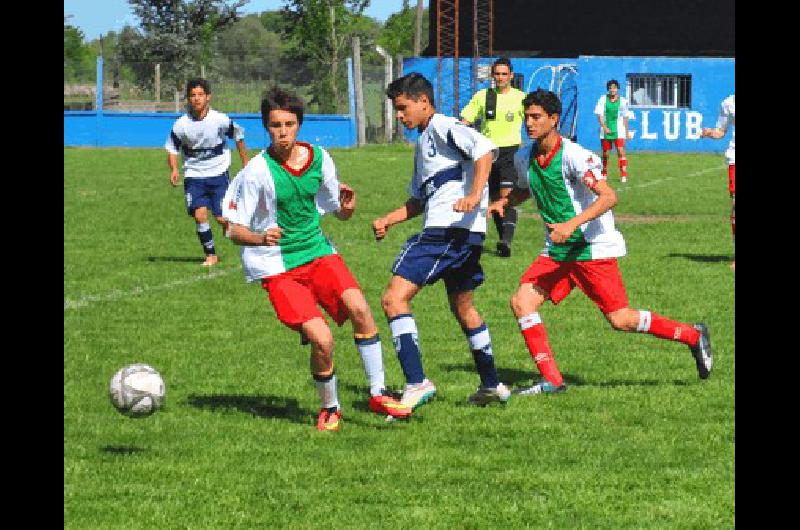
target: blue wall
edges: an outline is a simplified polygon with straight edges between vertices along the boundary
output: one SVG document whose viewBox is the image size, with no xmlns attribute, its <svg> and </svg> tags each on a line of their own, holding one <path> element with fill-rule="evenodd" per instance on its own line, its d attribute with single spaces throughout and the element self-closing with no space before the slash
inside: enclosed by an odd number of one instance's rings
<svg viewBox="0 0 800 530">
<path fill-rule="evenodd" d="M 621 86 L 620 91 L 625 97 L 626 74 L 672 74 L 691 75 L 691 109 L 633 108 L 634 117 L 629 123 L 629 128 L 635 132 L 633 139 L 625 142 L 629 150 L 674 151 L 708 151 L 723 152 L 727 147 L 727 140 L 699 139 L 700 127 L 714 127 L 722 100 L 735 91 L 735 59 L 729 58 L 610 57 L 581 56 L 578 60 L 578 85 L 579 99 L 578 138 L 581 143 L 592 150 L 599 150 L 599 123 L 593 112 L 598 98 L 606 92 L 605 83 L 610 79 L 617 79 Z M 729 129 L 728 140 L 732 133 Z"/>
<path fill-rule="evenodd" d="M 515 74 L 523 74 L 523 88 L 526 92 L 541 88 L 557 90 L 560 82 L 563 113 L 560 127 L 562 134 L 570 135 L 574 132 L 579 142 L 591 150 L 599 151 L 599 123 L 593 112 L 598 98 L 606 92 L 605 83 L 612 78 L 620 81 L 622 94 L 627 96 L 625 92 L 627 74 L 679 74 L 692 76 L 691 109 L 633 108 L 634 117 L 630 123 L 630 129 L 635 132 L 634 139 L 625 143 L 628 150 L 677 151 L 702 151 L 723 152 L 727 146 L 727 140 L 698 139 L 700 127 L 714 127 L 721 101 L 735 91 L 735 58 L 608 57 L 582 56 L 578 58 L 511 58 Z M 437 87 L 437 59 L 433 57 L 412 57 L 403 60 L 403 73 L 418 72 L 425 76 Z M 453 114 L 452 91 L 452 87 L 442 103 L 437 101 L 437 109 L 448 116 Z M 443 79 L 452 85 L 453 61 L 446 58 L 443 62 Z M 470 59 L 459 61 L 460 79 L 468 79 Z M 459 107 L 463 109 L 471 95 L 467 89 L 459 90 Z M 418 135 L 416 131 L 406 131 L 405 137 L 413 142 Z M 577 76 L 562 65 L 575 65 Z M 491 64 L 493 58 L 485 58 L 482 63 Z M 477 89 L 488 87 L 487 82 L 478 85 Z M 523 143 L 529 142 L 523 129 Z M 561 64 L 562 69 L 553 72 Z"/>
<path fill-rule="evenodd" d="M 98 113 L 94 111 L 64 111 L 64 146 L 128 147 L 163 147 L 173 123 L 182 114 L 176 113 Z M 305 115 L 298 138 L 302 141 L 314 143 L 327 148 L 334 147 L 350 147 L 356 144 L 356 133 L 353 120 L 347 115 Z M 257 149 L 264 148 L 269 144 L 268 136 L 261 123 L 260 114 L 228 114 L 245 129 L 245 141 L 248 148 Z"/>
</svg>

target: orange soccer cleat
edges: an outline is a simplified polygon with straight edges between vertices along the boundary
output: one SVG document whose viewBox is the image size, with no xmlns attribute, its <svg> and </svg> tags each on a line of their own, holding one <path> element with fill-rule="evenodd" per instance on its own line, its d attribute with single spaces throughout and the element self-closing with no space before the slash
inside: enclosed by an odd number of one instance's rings
<svg viewBox="0 0 800 530">
<path fill-rule="evenodd" d="M 370 409 L 376 413 L 389 415 L 394 418 L 406 418 L 410 416 L 413 410 L 413 408 L 399 401 L 388 395 L 384 394 L 370 397 L 369 402 Z"/>
<path fill-rule="evenodd" d="M 333 410 L 322 408 L 318 416 L 317 429 L 320 431 L 338 431 L 340 426 L 341 414 L 341 410 L 337 409 Z"/>
</svg>

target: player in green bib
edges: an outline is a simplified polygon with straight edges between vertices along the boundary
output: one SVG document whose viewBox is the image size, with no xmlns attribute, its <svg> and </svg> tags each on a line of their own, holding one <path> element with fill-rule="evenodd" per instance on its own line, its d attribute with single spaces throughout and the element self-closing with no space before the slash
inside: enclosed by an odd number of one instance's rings
<svg viewBox="0 0 800 530">
<path fill-rule="evenodd" d="M 513 188 L 516 178 L 514 168 L 514 156 L 520 146 L 523 117 L 522 101 L 525 96 L 524 92 L 511 85 L 514 75 L 511 62 L 508 58 L 501 57 L 492 64 L 492 77 L 496 87 L 478 90 L 461 112 L 461 122 L 470 125 L 480 122 L 480 132 L 499 147 L 499 153 L 492 165 L 489 181 L 489 193 L 491 201 L 507 196 Z M 511 245 L 517 221 L 517 210 L 509 207 L 502 216 L 497 213 L 492 215 L 500 239 L 497 243 L 496 250 L 498 257 L 511 257 Z"/>
<path fill-rule="evenodd" d="M 688 346 L 694 358 L 699 377 L 706 380 L 714 364 L 708 329 L 704 323 L 692 325 L 668 319 L 654 312 L 630 309 L 617 261 L 626 251 L 623 236 L 615 229 L 612 209 L 618 199 L 602 173 L 600 161 L 594 153 L 560 136 L 557 128 L 561 113 L 561 101 L 552 91 L 538 90 L 527 95 L 524 101 L 526 130 L 533 143 L 518 153 L 514 161 L 518 176 L 517 186 L 508 197 L 500 199 L 489 206 L 489 212 L 517 205 L 531 197 L 535 199 L 545 227 L 545 247 L 521 278 L 519 288 L 510 301 L 530 354 L 544 379 L 517 393 L 524 395 L 560 392 L 566 389 L 563 377 L 557 368 L 538 309 L 549 299 L 556 305 L 577 286 L 595 303 L 615 330 L 646 333 L 662 339 L 678 341 Z"/>
<path fill-rule="evenodd" d="M 627 161 L 624 144 L 629 137 L 628 128 L 629 111 L 627 99 L 619 94 L 619 82 L 612 78 L 606 85 L 608 93 L 601 96 L 598 100 L 594 110 L 601 127 L 600 135 L 603 167 L 602 171 L 603 175 L 607 175 L 608 157 L 613 145 L 616 146 L 620 173 L 620 181 L 625 184 L 628 180 Z"/>
<path fill-rule="evenodd" d="M 274 87 L 261 103 L 262 120 L 272 143 L 243 168 L 228 187 L 223 203 L 223 214 L 228 223 L 228 238 L 242 246 L 241 259 L 247 282 L 259 281 L 266 291 L 280 321 L 290 328 L 301 333 L 303 341 L 311 343 L 311 370 L 322 404 L 316 427 L 323 432 L 339 430 L 341 417 L 333 361 L 333 335 L 318 305 L 340 326 L 348 319 L 352 322 L 354 339 L 370 384 L 369 408 L 380 414 L 403 418 L 411 415 L 411 409 L 387 394 L 385 386 L 381 344 L 373 317 L 359 285 L 320 227 L 321 217 L 329 212 L 344 221 L 353 215 L 356 203 L 355 190 L 339 182 L 334 162 L 324 148 L 296 140 L 303 117 L 303 103 L 298 97 Z"/>
</svg>

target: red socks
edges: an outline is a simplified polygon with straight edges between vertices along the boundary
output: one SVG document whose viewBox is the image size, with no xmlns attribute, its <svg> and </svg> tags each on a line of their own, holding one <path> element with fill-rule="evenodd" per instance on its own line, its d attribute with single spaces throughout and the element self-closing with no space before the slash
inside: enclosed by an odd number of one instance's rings
<svg viewBox="0 0 800 530">
<path fill-rule="evenodd" d="M 523 317 L 518 320 L 521 330 L 523 336 L 530 353 L 536 364 L 539 371 L 545 379 L 557 387 L 561 386 L 563 382 L 563 378 L 558 369 L 548 342 L 545 328 L 538 313 L 533 313 Z"/>
<path fill-rule="evenodd" d="M 618 162 L 621 177 L 627 177 L 627 159 L 625 158 L 620 158 L 619 157 Z"/>
<path fill-rule="evenodd" d="M 695 328 L 688 324 L 671 320 L 649 311 L 639 310 L 639 324 L 636 331 L 650 334 L 663 339 L 678 341 L 693 347 L 697 345 L 700 335 Z"/>
</svg>

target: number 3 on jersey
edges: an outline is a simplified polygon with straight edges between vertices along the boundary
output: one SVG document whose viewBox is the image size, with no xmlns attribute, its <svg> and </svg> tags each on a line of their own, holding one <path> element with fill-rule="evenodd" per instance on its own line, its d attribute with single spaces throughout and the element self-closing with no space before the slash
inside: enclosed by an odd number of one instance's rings
<svg viewBox="0 0 800 530">
<path fill-rule="evenodd" d="M 434 157 L 438 154 L 437 153 L 435 142 L 433 137 L 428 135 L 429 150 L 427 153 L 428 158 L 429 157 Z"/>
</svg>

